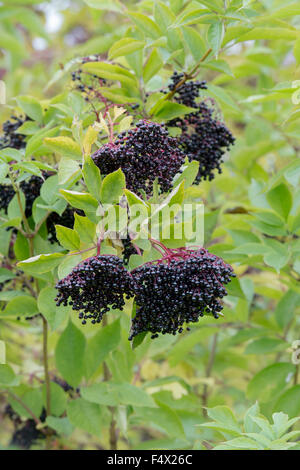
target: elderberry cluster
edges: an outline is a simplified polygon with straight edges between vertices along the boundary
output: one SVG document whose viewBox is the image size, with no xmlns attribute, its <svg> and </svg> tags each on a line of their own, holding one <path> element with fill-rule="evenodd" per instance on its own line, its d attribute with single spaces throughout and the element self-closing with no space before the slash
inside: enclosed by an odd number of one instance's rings
<svg viewBox="0 0 300 470">
<path fill-rule="evenodd" d="M 197 107 L 196 100 L 199 96 L 200 89 L 207 89 L 206 81 L 188 81 L 190 82 L 185 82 L 185 84 L 179 87 L 176 91 L 176 101 L 187 106 L 193 107 Z M 175 71 L 171 78 L 172 82 L 168 87 L 170 91 L 173 91 L 181 80 L 185 77 L 183 73 L 179 73 Z M 168 92 L 163 92 L 166 93 Z"/>
<path fill-rule="evenodd" d="M 81 68 L 76 71 L 72 72 L 71 78 L 75 85 L 75 89 L 82 93 L 85 101 L 90 101 L 94 99 L 105 102 L 106 101 L 100 93 L 99 89 L 106 84 L 106 80 L 97 76 L 97 75 L 86 72 L 84 72 Z M 83 58 L 82 63 L 90 62 L 89 58 Z"/>
<path fill-rule="evenodd" d="M 235 140 L 232 134 L 223 122 L 215 117 L 215 111 L 213 106 L 208 104 L 208 101 L 203 101 L 197 102 L 200 90 L 206 88 L 205 82 L 193 81 L 189 81 L 180 86 L 176 91 L 174 97 L 177 102 L 196 109 L 195 112 L 190 113 L 181 118 L 177 118 L 169 122 L 169 126 L 173 127 L 177 127 L 181 129 L 181 134 L 179 137 L 179 142 L 181 147 L 188 157 L 190 161 L 195 160 L 199 161 L 199 171 L 196 179 L 198 183 L 201 179 L 213 180 L 214 176 L 213 172 L 216 168 L 220 174 L 221 171 L 222 158 L 226 150 L 228 150 Z M 175 72 L 171 78 L 172 82 L 169 86 L 169 90 L 173 91 L 184 75 Z"/>
<path fill-rule="evenodd" d="M 136 254 L 138 253 L 133 245 L 130 237 L 128 233 L 127 237 L 122 240 L 123 246 L 123 252 L 122 254 L 123 258 L 123 262 L 125 266 L 128 266 L 131 255 Z"/>
<path fill-rule="evenodd" d="M 26 145 L 25 139 L 25 135 L 21 134 L 17 132 L 18 128 L 29 118 L 22 119 L 19 117 L 12 115 L 10 120 L 5 121 L 2 127 L 3 131 L 3 135 L 0 138 L 0 149 L 3 149 L 9 147 L 13 148 L 18 150 L 24 148 Z"/>
<path fill-rule="evenodd" d="M 162 192 L 168 191 L 172 185 L 172 181 L 175 175 L 179 171 L 184 159 L 184 154 L 178 145 L 177 139 L 171 137 L 163 125 L 152 122 L 141 120 L 136 124 L 136 128 L 120 134 L 115 142 L 105 144 L 92 155 L 95 164 L 99 167 L 101 174 L 106 175 L 115 171 L 121 168 L 125 175 L 127 188 L 139 194 L 143 191 L 148 195 L 151 195 L 153 188 L 153 183 L 157 179 Z"/>
<path fill-rule="evenodd" d="M 159 333 L 174 335 L 183 331 L 184 324 L 197 322 L 205 314 L 212 314 L 216 319 L 223 307 L 220 301 L 227 293 L 224 287 L 235 276 L 231 266 L 224 263 L 222 259 L 203 250 L 189 252 L 180 250 L 176 253 L 155 262 L 140 266 L 133 271 L 135 283 L 136 316 L 133 318 L 129 340 L 131 340 L 141 332 L 152 332 L 152 338 L 156 338 Z"/>
<path fill-rule="evenodd" d="M 113 255 L 97 255 L 83 261 L 72 270 L 70 274 L 56 284 L 56 288 L 59 292 L 55 300 L 58 305 L 71 305 L 73 310 L 79 311 L 79 318 L 82 319 L 82 324 L 85 324 L 87 319 L 91 319 L 91 324 L 100 323 L 104 314 L 108 312 L 110 308 L 122 310 L 125 304 L 124 295 L 127 300 L 134 295 L 133 284 L 132 278 L 124 266 L 121 259 Z"/>
<path fill-rule="evenodd" d="M 24 194 L 26 203 L 25 209 L 25 213 L 26 217 L 30 217 L 32 213 L 32 206 L 35 199 L 40 195 L 40 191 L 41 187 L 44 182 L 43 178 L 33 175 L 27 180 L 25 180 L 20 183 L 20 187 Z M 0 184 L 0 209 L 4 209 L 5 213 L 7 213 L 8 206 L 15 194 L 14 187 L 10 184 Z M 44 175 L 45 180 L 51 174 L 44 172 L 43 177 Z"/>
<path fill-rule="evenodd" d="M 52 212 L 47 219 L 46 223 L 48 232 L 48 238 L 51 244 L 58 242 L 56 235 L 56 230 L 55 225 L 61 225 L 68 228 L 73 228 L 75 219 L 75 212 L 79 215 L 84 216 L 84 212 L 80 209 L 76 209 L 68 205 L 62 214 L 62 215 L 57 214 L 56 212 Z"/>
</svg>

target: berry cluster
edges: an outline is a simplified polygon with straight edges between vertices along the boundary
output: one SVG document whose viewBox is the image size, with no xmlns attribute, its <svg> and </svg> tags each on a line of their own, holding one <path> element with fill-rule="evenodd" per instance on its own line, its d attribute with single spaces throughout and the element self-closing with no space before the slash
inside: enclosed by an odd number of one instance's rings
<svg viewBox="0 0 300 470">
<path fill-rule="evenodd" d="M 106 80 L 97 76 L 97 75 L 86 72 L 84 72 L 81 68 L 76 71 L 72 72 L 72 80 L 75 85 L 75 89 L 82 93 L 85 101 L 89 102 L 95 99 L 104 103 L 107 104 L 107 100 L 106 100 L 98 89 L 106 85 Z M 88 58 L 85 58 L 81 61 L 84 63 L 89 62 Z"/>
<path fill-rule="evenodd" d="M 12 437 L 10 444 L 11 446 L 26 450 L 29 450 L 35 443 L 38 439 L 44 439 L 45 435 L 41 431 L 36 428 L 36 422 L 32 419 L 28 419 L 19 429 L 15 431 Z"/>
<path fill-rule="evenodd" d="M 41 187 L 44 182 L 52 173 L 48 172 L 43 172 L 43 178 L 36 176 L 32 176 L 27 180 L 25 180 L 20 183 L 20 187 L 24 194 L 26 203 L 25 208 L 25 214 L 28 219 L 32 214 L 32 207 L 35 200 L 40 194 Z M 74 222 L 74 216 L 75 212 L 80 215 L 84 215 L 83 211 L 68 206 L 60 216 L 56 212 L 52 212 L 47 219 L 47 228 L 49 236 L 49 240 L 51 244 L 57 242 L 55 225 L 59 224 L 69 228 L 73 228 Z M 0 184 L 0 210 L 3 209 L 7 214 L 8 206 L 15 194 L 13 186 L 9 184 Z"/>
<path fill-rule="evenodd" d="M 137 250 L 136 249 L 133 245 L 129 234 L 128 233 L 127 237 L 122 240 L 123 246 L 123 252 L 122 254 L 123 258 L 123 262 L 125 266 L 128 266 L 131 255 L 136 254 L 137 254 Z"/>
<path fill-rule="evenodd" d="M 26 146 L 25 139 L 25 135 L 21 134 L 17 132 L 18 128 L 27 120 L 30 118 L 26 117 L 25 120 L 15 116 L 11 116 L 11 120 L 5 121 L 2 127 L 3 131 L 3 135 L 0 138 L 0 149 L 3 149 L 9 147 L 13 148 L 18 150 L 23 148 Z"/>
<path fill-rule="evenodd" d="M 134 295 L 132 278 L 124 266 L 121 259 L 113 255 L 98 255 L 90 258 L 83 261 L 74 268 L 70 274 L 56 284 L 58 292 L 56 299 L 57 305 L 71 305 L 73 310 L 79 311 L 79 318 L 81 319 L 84 325 L 89 318 L 93 324 L 100 322 L 104 314 L 108 312 L 110 308 L 122 310 L 125 304 L 124 296 L 128 299 Z"/>
<path fill-rule="evenodd" d="M 8 184 L 0 184 L 0 210 L 4 210 L 6 214 L 7 212 L 8 206 L 15 194 L 15 192 L 12 185 Z"/>
<path fill-rule="evenodd" d="M 184 155 L 178 145 L 177 139 L 170 137 L 164 126 L 153 122 L 142 120 L 136 124 L 136 128 L 120 134 L 115 142 L 105 144 L 92 155 L 95 164 L 99 167 L 101 174 L 106 175 L 115 171 L 121 168 L 125 175 L 127 188 L 139 194 L 143 191 L 148 195 L 151 195 L 154 181 L 157 179 L 162 192 L 168 191 L 172 185 L 172 181 L 176 173 L 178 173 L 184 160 Z"/>
<path fill-rule="evenodd" d="M 207 89 L 206 81 L 189 81 L 180 86 L 176 91 L 176 101 L 187 106 L 193 107 L 197 107 L 196 99 L 199 97 L 199 93 L 201 89 Z M 172 81 L 168 88 L 172 92 L 184 77 L 183 73 L 178 74 L 175 70 L 171 78 Z M 164 91 L 165 95 L 168 92 Z"/>
<path fill-rule="evenodd" d="M 4 410 L 3 416 L 9 418 L 12 422 L 14 426 L 14 432 L 10 442 L 10 446 L 16 447 L 22 449 L 28 450 L 33 446 L 38 439 L 44 439 L 45 435 L 38 429 L 37 429 L 35 421 L 32 419 L 27 419 L 25 422 L 21 420 L 20 416 L 15 412 L 11 405 L 7 405 Z M 43 409 L 40 418 L 41 421 L 44 422 L 46 418 L 45 409 Z"/>
<path fill-rule="evenodd" d="M 235 276 L 231 266 L 224 263 L 222 259 L 209 253 L 205 249 L 193 250 L 182 249 L 167 250 L 167 254 L 159 260 L 141 266 L 132 271 L 135 282 L 135 298 L 137 307 L 136 316 L 133 318 L 129 340 L 131 340 L 141 332 L 152 332 L 152 338 L 156 338 L 159 333 L 174 335 L 183 331 L 184 324 L 197 322 L 205 314 L 212 314 L 216 319 L 223 307 L 220 301 L 227 293 L 224 286 L 230 282 L 230 278 Z"/>
<path fill-rule="evenodd" d="M 61 225 L 69 228 L 73 228 L 74 224 L 75 216 L 75 212 L 79 215 L 84 216 L 84 212 L 80 209 L 76 209 L 68 205 L 62 215 L 57 214 L 56 212 L 52 212 L 47 219 L 46 223 L 48 232 L 48 238 L 51 244 L 58 242 L 56 235 L 56 230 L 55 225 Z"/>
<path fill-rule="evenodd" d="M 44 180 L 43 178 L 33 175 L 27 180 L 25 180 L 20 183 L 20 187 L 24 194 L 26 203 L 25 209 L 25 213 L 26 217 L 30 217 L 32 213 L 32 206 L 34 201 L 40 194 L 40 190 Z M 9 184 L 0 184 L 0 209 L 4 209 L 5 213 L 7 213 L 8 206 L 15 194 L 13 186 Z M 45 172 L 43 175 L 45 179 L 50 175 Z"/>
<path fill-rule="evenodd" d="M 181 129 L 181 133 L 179 140 L 181 147 L 188 157 L 190 161 L 195 160 L 199 161 L 199 171 L 197 177 L 197 183 L 202 179 L 212 180 L 214 176 L 213 170 L 217 169 L 220 174 L 222 159 L 226 149 L 228 150 L 235 140 L 233 136 L 224 123 L 215 117 L 215 111 L 211 100 L 211 105 L 206 101 L 196 102 L 199 95 L 199 91 L 206 88 L 205 82 L 189 81 L 180 86 L 176 91 L 175 96 L 175 100 L 179 103 L 190 107 L 195 108 L 195 112 L 190 113 L 181 118 L 175 119 L 169 122 L 169 126 L 173 127 L 177 127 Z M 172 82 L 169 86 L 169 91 L 173 91 L 184 75 L 175 72 L 171 78 Z"/>
</svg>

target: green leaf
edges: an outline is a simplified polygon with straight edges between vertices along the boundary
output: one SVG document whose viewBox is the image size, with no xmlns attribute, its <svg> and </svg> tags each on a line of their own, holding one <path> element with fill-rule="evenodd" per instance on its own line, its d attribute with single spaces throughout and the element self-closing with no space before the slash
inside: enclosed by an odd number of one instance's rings
<svg viewBox="0 0 300 470">
<path fill-rule="evenodd" d="M 294 291 L 290 289 L 282 296 L 275 310 L 275 317 L 278 324 L 281 328 L 285 328 L 289 323 L 295 315 L 295 308 L 299 305 L 300 295 Z"/>
<path fill-rule="evenodd" d="M 81 389 L 82 397 L 88 401 L 102 405 L 114 406 L 125 405 L 130 405 L 134 407 L 157 407 L 151 396 L 144 391 L 142 389 L 128 383 L 117 384 L 115 383 L 106 382 L 92 385 L 92 386 Z"/>
<path fill-rule="evenodd" d="M 46 179 L 41 188 L 40 195 L 45 202 L 50 205 L 53 205 L 59 196 L 58 191 L 58 183 L 59 183 L 57 175 L 53 175 Z"/>
<path fill-rule="evenodd" d="M 68 325 L 60 337 L 56 346 L 55 355 L 56 364 L 57 368 L 67 382 L 74 387 L 78 386 L 84 373 L 84 358 L 86 342 L 84 336 L 78 328 L 70 321 L 69 321 Z"/>
<path fill-rule="evenodd" d="M 83 165 L 83 169 L 82 169 L 85 182 L 87 186 L 88 190 L 91 194 L 92 196 L 98 200 L 100 199 L 101 177 L 99 168 L 95 165 L 93 161 L 90 157 L 86 157 Z"/>
<path fill-rule="evenodd" d="M 143 67 L 143 78 L 145 83 L 147 83 L 162 67 L 164 63 L 157 49 L 158 48 L 153 48 L 152 51 Z"/>
<path fill-rule="evenodd" d="M 235 111 L 238 111 L 239 109 L 235 102 L 231 97 L 230 95 L 225 89 L 218 86 L 211 84 L 213 83 L 207 83 L 207 88 L 210 94 L 219 101 Z"/>
<path fill-rule="evenodd" d="M 6 362 L 6 345 L 4 341 L 0 340 L 0 364 L 5 364 Z"/>
<path fill-rule="evenodd" d="M 98 404 L 92 403 L 87 401 L 82 398 L 78 398 L 69 402 L 67 406 L 67 416 L 72 425 L 100 438 L 103 438 L 102 433 L 103 419 L 101 409 Z"/>
<path fill-rule="evenodd" d="M 100 199 L 103 204 L 112 204 L 115 202 L 119 202 L 119 198 L 121 197 L 126 186 L 125 176 L 121 169 L 114 172 L 109 174 L 103 179 L 101 188 L 100 193 Z"/>
<path fill-rule="evenodd" d="M 287 186 L 282 183 L 271 190 L 267 194 L 267 199 L 271 207 L 282 217 L 286 220 L 288 216 L 292 206 L 292 197 L 290 192 Z"/>
<path fill-rule="evenodd" d="M 158 24 L 164 33 L 167 33 L 168 27 L 174 22 L 176 18 L 172 11 L 171 11 L 167 5 L 162 2 L 156 2 L 154 6 L 154 17 L 156 24 Z"/>
<path fill-rule="evenodd" d="M 190 107 L 185 106 L 185 105 L 169 101 L 163 101 L 163 103 L 158 106 L 155 110 L 155 117 L 162 120 L 171 120 L 177 117 L 180 117 L 190 113 L 195 112 L 195 109 Z"/>
<path fill-rule="evenodd" d="M 74 255 L 73 253 L 72 256 L 66 256 L 60 264 L 59 264 L 57 272 L 58 274 L 58 278 L 61 279 L 67 276 L 72 270 L 72 269 L 82 261 L 82 258 L 80 254 Z M 91 249 L 90 256 L 91 254 L 92 256 L 93 252 Z"/>
<path fill-rule="evenodd" d="M 185 438 L 184 430 L 181 422 L 176 412 L 166 405 L 159 402 L 159 408 L 150 408 L 146 407 L 136 408 L 136 414 L 140 419 L 142 423 L 153 424 L 155 429 L 158 429 L 165 432 L 170 436 Z"/>
<path fill-rule="evenodd" d="M 108 57 L 110 60 L 121 56 L 125 56 L 138 50 L 142 50 L 145 45 L 145 42 L 137 40 L 130 38 L 123 38 L 118 41 L 114 43 L 111 47 L 108 52 Z"/>
<path fill-rule="evenodd" d="M 56 416 L 60 416 L 65 412 L 67 404 L 67 395 L 64 391 L 61 386 L 56 383 L 52 382 L 50 384 L 50 405 L 51 415 Z M 45 384 L 42 388 L 42 393 L 44 404 L 45 409 L 46 407 L 46 387 Z"/>
<path fill-rule="evenodd" d="M 15 298 L 8 302 L 4 310 L 2 310 L 1 315 L 10 316 L 35 316 L 38 312 L 37 302 L 34 298 L 27 295 L 22 295 L 24 296 L 19 296 Z"/>
<path fill-rule="evenodd" d="M 207 35 L 208 42 L 213 51 L 213 53 L 218 53 L 219 49 L 220 50 L 224 35 L 224 27 L 223 23 L 219 21 L 211 24 L 208 30 Z"/>
<path fill-rule="evenodd" d="M 152 20 L 147 16 L 141 13 L 130 12 L 129 15 L 140 29 L 146 37 L 150 37 L 151 38 L 156 39 L 162 36 L 162 33 L 158 25 Z"/>
<path fill-rule="evenodd" d="M 38 418 L 41 414 L 43 406 L 43 400 L 42 395 L 41 388 L 30 388 L 26 386 L 22 386 L 16 391 L 16 395 L 20 397 L 22 401 Z M 9 403 L 13 408 L 16 413 L 20 416 L 32 419 L 32 415 L 22 406 L 23 405 L 13 398 L 9 398 Z"/>
<path fill-rule="evenodd" d="M 20 96 L 17 98 L 17 102 L 27 116 L 36 121 L 42 122 L 43 118 L 43 111 L 41 106 L 39 102 L 36 98 L 28 96 Z"/>
<path fill-rule="evenodd" d="M 8 215 L 9 219 L 13 219 L 19 217 L 23 218 L 22 217 L 22 214 L 16 193 L 15 195 L 8 205 Z M 19 193 L 21 202 L 22 209 L 24 212 L 25 208 L 25 197 L 23 192 L 21 190 Z"/>
<path fill-rule="evenodd" d="M 18 385 L 19 381 L 12 368 L 8 365 L 4 364 L 0 364 L 0 385 L 5 387 L 16 386 Z"/>
<path fill-rule="evenodd" d="M 72 181 L 78 176 L 80 175 L 81 171 L 80 167 L 78 162 L 73 160 L 69 158 L 62 157 L 59 162 L 58 167 L 58 175 L 59 185 L 63 185 Z"/>
<path fill-rule="evenodd" d="M 75 214 L 74 230 L 78 233 L 81 242 L 89 244 L 93 244 L 95 242 L 96 228 L 96 224 L 91 221 L 86 217 L 81 216 L 76 213 Z"/>
<path fill-rule="evenodd" d="M 66 227 L 60 225 L 56 225 L 55 227 L 56 231 L 56 235 L 58 240 L 62 246 L 69 250 L 79 250 L 80 248 L 80 240 L 79 236 L 76 231 Z"/>
<path fill-rule="evenodd" d="M 229 284 L 228 283 L 225 287 L 228 294 L 234 297 L 242 298 L 243 300 L 245 297 L 245 295 L 242 289 L 241 288 L 238 278 L 232 278 Z"/>
<path fill-rule="evenodd" d="M 38 308 L 40 312 L 46 319 L 50 326 L 52 330 L 56 329 L 68 318 L 70 307 L 66 307 L 62 305 L 56 307 L 55 299 L 58 293 L 56 289 L 52 287 L 45 287 L 40 291 L 37 302 Z"/>
<path fill-rule="evenodd" d="M 284 40 L 291 41 L 297 39 L 298 33 L 297 31 L 288 28 L 272 27 L 255 27 L 250 31 L 243 34 L 237 38 L 237 42 L 243 41 L 256 40 Z"/>
<path fill-rule="evenodd" d="M 82 154 L 80 146 L 72 138 L 65 136 L 59 136 L 57 137 L 48 137 L 44 138 L 44 144 L 51 150 L 63 156 L 64 157 L 68 157 L 76 159 L 82 159 Z"/>
<path fill-rule="evenodd" d="M 132 349 L 136 349 L 137 347 L 141 345 L 147 335 L 148 332 L 143 332 L 138 334 L 133 338 L 132 343 Z"/>
<path fill-rule="evenodd" d="M 12 271 L 6 268 L 0 268 L 0 283 L 2 283 L 8 280 L 14 279 L 16 276 Z"/>
<path fill-rule="evenodd" d="M 285 18 L 291 16 L 299 15 L 300 13 L 300 6 L 298 2 L 294 2 L 282 7 L 278 8 L 271 12 L 271 16 L 275 18 Z"/>
<path fill-rule="evenodd" d="M 217 407 L 207 409 L 207 413 L 210 418 L 219 424 L 223 426 L 227 430 L 233 431 L 235 433 L 239 434 L 241 433 L 241 429 L 238 423 L 236 418 L 231 410 L 231 409 L 226 406 L 215 406 Z"/>
<path fill-rule="evenodd" d="M 85 375 L 88 380 L 93 375 L 101 363 L 107 356 L 107 355 L 117 347 L 119 343 L 121 338 L 120 333 L 120 324 L 119 320 L 117 320 L 106 327 L 101 329 L 88 341 L 85 354 Z"/>
<path fill-rule="evenodd" d="M 286 391 L 280 396 L 275 405 L 274 411 L 281 411 L 287 414 L 291 418 L 299 416 L 300 412 L 300 385 L 295 385 Z"/>
<path fill-rule="evenodd" d="M 245 432 L 248 433 L 252 432 L 257 432 L 259 428 L 258 428 L 257 424 L 253 421 L 252 417 L 254 417 L 258 416 L 260 411 L 258 403 L 256 402 L 253 406 L 248 409 L 244 417 L 244 424 Z"/>
<path fill-rule="evenodd" d="M 0 45 L 2 49 L 10 51 L 13 54 L 17 57 L 26 57 L 27 53 L 25 48 L 23 44 L 18 40 L 14 36 L 13 34 L 9 34 L 4 31 L 4 29 L 2 29 L 0 39 Z"/>
<path fill-rule="evenodd" d="M 104 62 L 90 62 L 82 65 L 82 69 L 92 74 L 108 80 L 119 81 L 123 83 L 132 87 L 136 85 L 136 80 L 134 76 L 126 69 L 118 65 L 114 65 Z"/>
<path fill-rule="evenodd" d="M 72 433 L 74 429 L 73 425 L 70 423 L 69 419 L 65 417 L 63 418 L 56 417 L 52 416 L 48 416 L 46 419 L 46 423 L 59 434 L 61 435 L 70 436 Z"/>
<path fill-rule="evenodd" d="M 228 64 L 228 63 L 223 60 L 211 60 L 208 62 L 206 62 L 202 64 L 202 67 L 218 71 L 222 73 L 224 73 L 232 77 L 234 76 Z"/>
<path fill-rule="evenodd" d="M 65 255 L 61 253 L 54 253 L 50 254 L 43 254 L 32 257 L 18 263 L 18 267 L 25 271 L 27 271 L 33 274 L 40 274 L 48 272 L 55 268 L 61 262 Z"/>
<path fill-rule="evenodd" d="M 265 402 L 275 398 L 283 389 L 288 383 L 288 382 L 295 372 L 295 367 L 293 364 L 281 362 L 281 363 L 272 364 L 263 369 L 254 376 L 249 383 L 247 389 L 247 395 L 249 399 L 258 400 Z"/>
<path fill-rule="evenodd" d="M 274 352 L 286 350 L 288 346 L 286 342 L 279 339 L 271 338 L 261 338 L 251 342 L 246 348 L 244 352 L 244 354 L 261 354 L 276 353 Z"/>
<path fill-rule="evenodd" d="M 197 330 L 192 332 L 193 333 L 188 334 L 178 341 L 173 347 L 169 354 L 168 358 L 171 368 L 175 366 L 181 361 L 185 359 L 190 351 L 194 348 L 194 346 L 201 342 L 212 335 L 218 332 L 218 328 L 202 327 Z"/>
<path fill-rule="evenodd" d="M 295 41 L 293 50 L 294 56 L 298 65 L 300 64 L 300 38 L 299 38 Z"/>
<path fill-rule="evenodd" d="M 181 29 L 185 40 L 190 50 L 195 61 L 197 62 L 203 57 L 205 53 L 207 48 L 204 40 L 202 37 L 194 28 L 190 27 L 183 26 Z"/>
<path fill-rule="evenodd" d="M 84 211 L 89 215 L 95 213 L 98 206 L 98 201 L 92 196 L 88 193 L 82 193 L 80 192 L 61 189 L 60 192 L 68 203 L 74 207 L 80 209 Z"/>
<path fill-rule="evenodd" d="M 84 1 L 89 7 L 101 10 L 105 10 L 117 12 L 122 13 L 124 10 L 124 8 L 119 0 L 111 0 L 108 2 L 104 0 L 84 0 Z"/>
</svg>

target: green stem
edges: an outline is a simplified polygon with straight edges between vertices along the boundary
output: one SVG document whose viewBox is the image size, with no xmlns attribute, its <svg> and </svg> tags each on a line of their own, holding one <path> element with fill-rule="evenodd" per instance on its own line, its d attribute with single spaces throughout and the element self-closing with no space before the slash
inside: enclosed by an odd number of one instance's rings
<svg viewBox="0 0 300 470">
<path fill-rule="evenodd" d="M 213 337 L 212 345 L 209 360 L 206 369 L 206 378 L 210 378 L 212 370 L 215 358 L 217 346 L 218 337 L 218 333 L 216 333 Z M 204 384 L 203 394 L 202 395 L 202 399 L 203 415 L 206 419 L 207 415 L 207 411 L 206 409 L 208 398 L 208 385 Z"/>
<path fill-rule="evenodd" d="M 51 397 L 50 378 L 49 374 L 48 357 L 48 327 L 47 320 L 43 317 L 42 316 L 43 324 L 43 360 L 45 377 L 46 393 L 46 411 L 47 415 L 51 415 Z"/>
<path fill-rule="evenodd" d="M 32 418 L 38 426 L 42 426 L 42 422 L 40 420 L 34 413 L 23 401 L 19 396 L 10 391 L 7 391 L 8 395 L 14 400 L 17 401 Z M 46 432 L 43 428 L 39 429 L 45 434 Z"/>
<path fill-rule="evenodd" d="M 109 409 L 111 413 L 111 419 L 109 433 L 109 440 L 110 450 L 117 450 L 118 446 L 118 432 L 116 426 L 116 422 L 115 417 L 116 407 L 110 406 Z M 103 371 L 104 381 L 109 381 L 111 375 L 107 365 L 105 361 L 103 363 Z M 103 327 L 107 326 L 107 318 L 104 314 L 104 316 L 102 320 L 102 325 Z"/>
<path fill-rule="evenodd" d="M 43 328 L 43 359 L 45 380 L 46 390 L 46 411 L 47 415 L 50 415 L 51 409 L 51 401 L 50 380 L 48 362 L 48 326 L 47 321 L 42 314 Z M 34 256 L 34 243 L 33 239 L 35 235 L 39 229 L 34 232 L 31 231 L 30 227 L 23 208 L 19 189 L 15 183 L 11 174 L 10 175 L 11 180 L 16 193 L 18 202 L 24 226 L 25 230 L 25 237 L 29 240 L 30 256 Z M 39 289 L 38 282 L 36 279 L 36 294 L 39 295 Z"/>
<path fill-rule="evenodd" d="M 172 98 L 176 92 L 185 82 L 194 78 L 202 62 L 204 62 L 210 53 L 211 53 L 212 49 L 211 48 L 206 51 L 206 52 L 189 73 L 185 73 L 183 78 L 179 81 L 172 91 L 171 91 L 165 96 L 165 100 L 168 100 Z"/>
</svg>

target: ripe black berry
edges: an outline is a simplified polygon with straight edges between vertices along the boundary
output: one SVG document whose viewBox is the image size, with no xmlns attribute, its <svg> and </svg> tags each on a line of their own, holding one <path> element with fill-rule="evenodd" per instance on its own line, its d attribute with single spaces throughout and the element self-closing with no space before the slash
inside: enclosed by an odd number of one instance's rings
<svg viewBox="0 0 300 470">
<path fill-rule="evenodd" d="M 41 187 L 44 182 L 44 179 L 38 176 L 33 175 L 27 180 L 25 180 L 20 183 L 20 187 L 24 194 L 26 203 L 25 209 L 25 213 L 26 217 L 30 217 L 32 214 L 32 206 L 35 199 L 40 195 L 40 191 Z M 7 213 L 7 209 L 9 204 L 14 197 L 15 193 L 13 186 L 9 184 L 0 184 L 0 209 L 4 209 L 5 213 Z M 51 175 L 45 172 L 43 175 L 45 179 L 46 178 Z"/>
<path fill-rule="evenodd" d="M 128 266 L 131 255 L 136 254 L 137 254 L 137 251 L 135 247 L 133 245 L 130 236 L 128 235 L 127 237 L 122 240 L 123 246 L 123 252 L 122 254 L 123 258 L 123 262 L 125 266 Z"/>
<path fill-rule="evenodd" d="M 61 225 L 65 227 L 72 228 L 74 227 L 75 213 L 84 216 L 84 212 L 78 209 L 73 208 L 68 205 L 62 215 L 57 214 L 56 212 L 52 212 L 47 219 L 46 223 L 48 232 L 48 238 L 51 244 L 58 242 L 56 235 L 56 230 L 55 225 Z"/>
<path fill-rule="evenodd" d="M 135 299 L 137 307 L 136 316 L 133 318 L 129 340 L 141 332 L 152 332 L 152 338 L 156 338 L 160 332 L 164 334 L 168 333 L 174 335 L 183 331 L 184 324 L 197 322 L 205 314 L 212 314 L 216 319 L 223 307 L 220 301 L 227 293 L 224 286 L 230 282 L 230 278 L 235 276 L 230 265 L 224 263 L 222 259 L 209 253 L 204 249 L 193 251 L 182 249 L 168 250 L 168 254 L 160 260 L 143 265 L 132 271 L 135 282 Z"/>
<path fill-rule="evenodd" d="M 180 128 L 182 132 L 179 138 L 180 145 L 182 149 L 187 155 L 190 161 L 195 160 L 199 161 L 199 171 L 196 179 L 198 183 L 201 179 L 207 179 L 212 180 L 214 176 L 213 170 L 217 169 L 220 174 L 222 159 L 226 149 L 228 150 L 235 140 L 233 136 L 224 123 L 215 117 L 215 111 L 211 101 L 203 101 L 197 102 L 200 90 L 206 88 L 205 82 L 190 81 L 185 83 L 176 90 L 175 99 L 178 103 L 195 108 L 195 112 L 185 115 L 184 118 L 178 118 L 169 122 L 169 126 Z M 168 86 L 171 92 L 182 78 L 183 74 L 175 74 L 171 77 L 172 83 Z"/>
<path fill-rule="evenodd" d="M 81 319 L 84 325 L 89 318 L 93 324 L 100 322 L 104 314 L 108 312 L 110 308 L 122 310 L 125 304 L 124 296 L 128 299 L 134 295 L 133 288 L 133 281 L 131 276 L 124 266 L 121 259 L 113 255 L 98 255 L 87 259 L 76 266 L 68 276 L 58 282 L 56 286 L 58 293 L 56 299 L 57 305 L 71 305 L 73 310 L 79 311 L 79 318 Z"/>
<path fill-rule="evenodd" d="M 125 175 L 127 188 L 137 193 L 144 191 L 150 196 L 153 188 L 153 182 L 157 179 L 162 192 L 168 191 L 171 187 L 173 178 L 180 168 L 184 160 L 184 154 L 179 148 L 177 140 L 169 136 L 168 132 L 163 125 L 143 120 L 138 122 L 135 129 L 129 130 L 127 134 L 125 133 L 120 134 L 115 142 L 104 145 L 92 155 L 93 160 L 104 176 L 121 168 Z"/>
<path fill-rule="evenodd" d="M 13 148 L 18 150 L 24 148 L 26 145 L 25 138 L 26 136 L 17 132 L 18 128 L 27 120 L 29 120 L 28 116 L 24 119 L 15 116 L 11 116 L 11 120 L 5 121 L 2 127 L 3 131 L 3 135 L 0 138 L 0 150 L 8 147 Z"/>
<path fill-rule="evenodd" d="M 28 419 L 22 426 L 22 427 L 15 431 L 13 435 L 11 440 L 10 445 L 19 448 L 27 450 L 30 449 L 33 444 L 35 444 L 35 441 L 39 439 L 45 438 L 45 435 L 41 431 L 36 428 L 36 424 L 33 419 Z"/>
</svg>

